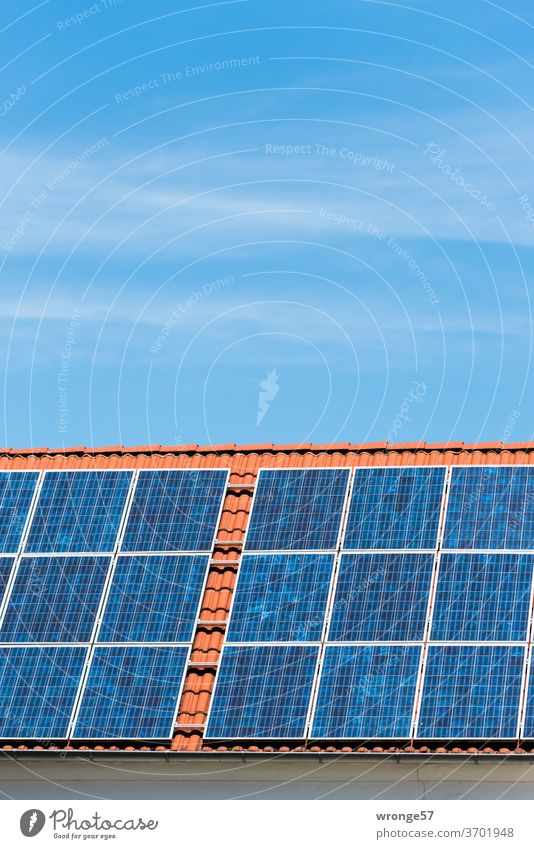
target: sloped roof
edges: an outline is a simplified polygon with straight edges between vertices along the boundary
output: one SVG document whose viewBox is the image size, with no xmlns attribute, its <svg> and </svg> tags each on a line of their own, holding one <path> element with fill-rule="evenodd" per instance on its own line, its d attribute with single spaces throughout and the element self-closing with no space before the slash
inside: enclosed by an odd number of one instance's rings
<svg viewBox="0 0 534 849">
<path fill-rule="evenodd" d="M 227 751 L 274 752 L 274 746 L 243 745 L 210 747 L 203 743 L 203 732 L 215 680 L 215 664 L 219 659 L 251 503 L 253 488 L 259 469 L 265 467 L 294 468 L 316 466 L 378 466 L 502 464 L 534 464 L 534 442 L 507 443 L 497 442 L 466 444 L 460 442 L 391 444 L 379 442 L 362 444 L 349 443 L 276 445 L 269 443 L 256 445 L 176 446 L 108 446 L 97 448 L 78 446 L 66 449 L 0 449 L 0 470 L 41 469 L 189 468 L 229 468 L 231 472 L 198 623 L 174 736 L 171 746 L 71 746 L 65 748 L 100 751 L 145 751 L 222 752 Z M 379 745 L 353 747 L 339 742 L 324 749 L 310 742 L 309 747 L 281 745 L 275 748 L 279 752 L 343 752 L 470 754 L 530 754 L 530 749 L 493 748 L 426 746 L 384 747 Z M 3 746 L 4 750 L 43 750 L 44 746 Z M 57 746 L 46 747 L 56 751 Z"/>
</svg>

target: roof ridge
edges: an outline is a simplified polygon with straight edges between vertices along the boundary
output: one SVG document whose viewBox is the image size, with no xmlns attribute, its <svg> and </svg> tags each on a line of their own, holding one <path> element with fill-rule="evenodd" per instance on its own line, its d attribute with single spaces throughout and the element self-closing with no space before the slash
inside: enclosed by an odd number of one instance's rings
<svg viewBox="0 0 534 849">
<path fill-rule="evenodd" d="M 274 443 L 244 444 L 229 443 L 214 445 L 160 445 L 128 446 L 114 445 L 91 447 L 81 445 L 77 446 L 57 448 L 40 447 L 28 448 L 0 448 L 0 456 L 42 456 L 103 455 L 162 454 L 281 453 L 354 453 L 436 451 L 442 452 L 449 451 L 505 451 L 512 452 L 517 451 L 534 450 L 534 441 L 509 443 L 497 442 L 466 443 L 458 441 L 445 441 L 433 443 L 423 441 L 415 442 L 391 443 L 385 441 L 364 443 L 310 443 L 278 444 Z"/>
</svg>

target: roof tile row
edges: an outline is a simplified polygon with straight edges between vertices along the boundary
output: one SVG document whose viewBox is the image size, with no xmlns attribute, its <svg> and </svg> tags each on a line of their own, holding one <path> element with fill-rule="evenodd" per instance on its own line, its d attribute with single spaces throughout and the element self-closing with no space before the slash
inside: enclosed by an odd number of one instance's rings
<svg viewBox="0 0 534 849">
<path fill-rule="evenodd" d="M 299 443 L 278 445 L 274 443 L 239 445 L 232 443 L 202 446 L 197 444 L 165 446 L 158 444 L 128 447 L 117 445 L 96 447 L 82 446 L 52 449 L 45 447 L 0 449 L 0 455 L 11 456 L 44 456 L 72 457 L 73 455 L 96 456 L 116 455 L 123 456 L 143 455 L 147 456 L 170 455 L 184 457 L 191 454 L 218 455 L 225 454 L 274 453 L 283 454 L 309 452 L 316 453 L 339 452 L 353 452 L 362 453 L 414 451 L 518 451 L 533 451 L 534 441 L 510 443 L 499 441 L 472 443 L 466 443 L 459 441 L 448 441 L 433 443 L 422 441 L 395 443 L 381 442 L 353 443 L 348 442 L 327 444 Z"/>
<path fill-rule="evenodd" d="M 498 746 L 492 747 L 487 745 L 479 747 L 452 744 L 446 747 L 442 746 L 415 745 L 399 746 L 364 745 L 353 746 L 341 744 L 324 746 L 313 745 L 239 745 L 202 745 L 202 732 L 198 729 L 183 730 L 180 734 L 175 736 L 170 746 L 160 745 L 131 745 L 125 746 L 97 744 L 93 746 L 81 745 L 75 746 L 8 744 L 0 746 L 0 751 L 11 752 L 23 751 L 136 752 L 162 752 L 181 751 L 188 754 L 194 751 L 211 752 L 217 754 L 230 752 L 253 753 L 308 753 L 315 754 L 319 753 L 340 754 L 350 753 L 365 754 L 376 754 L 381 756 L 406 755 L 464 755 L 479 756 L 499 754 L 503 756 L 534 755 L 534 749 L 526 746 Z"/>
</svg>

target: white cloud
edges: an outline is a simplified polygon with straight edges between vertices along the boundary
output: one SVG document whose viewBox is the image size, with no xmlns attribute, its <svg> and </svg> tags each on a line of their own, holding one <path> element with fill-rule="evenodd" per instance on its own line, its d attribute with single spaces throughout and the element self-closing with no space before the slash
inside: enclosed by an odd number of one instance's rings
<svg viewBox="0 0 534 849">
<path fill-rule="evenodd" d="M 291 155 L 266 154 L 264 141 L 251 152 L 219 156 L 233 145 L 219 143 L 215 153 L 207 145 L 135 158 L 112 142 L 69 173 L 54 189 L 46 188 L 75 155 L 48 155 L 36 163 L 13 189 L 13 179 L 37 158 L 38 150 L 5 154 L 0 179 L 0 192 L 9 196 L 0 207 L 0 246 L 13 243 L 8 255 L 19 256 L 37 253 L 55 231 L 46 253 L 68 252 L 81 239 L 80 251 L 110 251 L 125 238 L 124 250 L 133 255 L 150 253 L 172 238 L 181 254 L 197 253 L 208 245 L 236 244 L 257 238 L 322 239 L 337 243 L 359 238 L 360 233 L 320 216 L 321 207 L 371 223 L 393 236 L 506 242 L 507 236 L 497 217 L 501 218 L 515 243 L 534 245 L 534 228 L 529 224 L 510 182 L 534 199 L 534 169 L 525 170 L 520 157 L 513 159 L 513 147 L 501 144 L 500 154 L 506 178 L 468 143 L 450 146 L 450 138 L 427 136 L 446 151 L 442 160 L 451 171 L 460 168 L 462 178 L 485 194 L 497 208 L 494 214 L 482 205 L 418 148 L 376 135 L 372 143 L 355 132 L 330 146 L 336 155 L 317 154 L 315 146 L 321 139 L 321 128 L 301 134 L 275 125 L 265 137 L 270 144 L 295 144 L 299 138 L 313 152 Z M 343 149 L 359 157 L 360 165 L 340 154 Z M 391 163 L 392 169 L 376 170 L 376 162 Z"/>
</svg>

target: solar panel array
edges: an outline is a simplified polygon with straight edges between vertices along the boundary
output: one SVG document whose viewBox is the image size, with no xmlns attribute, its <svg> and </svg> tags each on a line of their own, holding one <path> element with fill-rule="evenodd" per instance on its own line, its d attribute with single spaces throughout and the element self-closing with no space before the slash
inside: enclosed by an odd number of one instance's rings
<svg viewBox="0 0 534 849">
<path fill-rule="evenodd" d="M 209 740 L 270 739 L 353 739 L 490 740 L 534 737 L 534 685 L 531 658 L 534 570 L 534 466 L 437 467 L 260 470 L 224 647 L 205 735 Z"/>
<path fill-rule="evenodd" d="M 534 593 L 534 467 L 522 466 L 265 469 L 259 473 L 205 736 L 209 740 L 534 739 L 534 689 L 532 653 Z M 0 738 L 12 740 L 166 740 L 172 733 L 228 480 L 227 470 L 160 470 L 0 472 Z"/>
<path fill-rule="evenodd" d="M 167 739 L 171 737 L 228 478 L 227 469 L 191 470 L 0 472 L 0 738 L 48 740 Z"/>
</svg>

